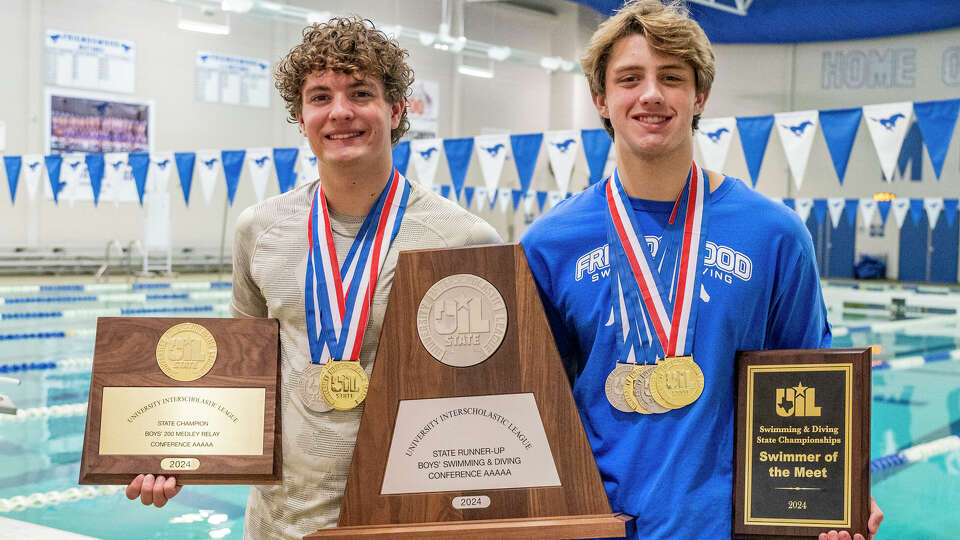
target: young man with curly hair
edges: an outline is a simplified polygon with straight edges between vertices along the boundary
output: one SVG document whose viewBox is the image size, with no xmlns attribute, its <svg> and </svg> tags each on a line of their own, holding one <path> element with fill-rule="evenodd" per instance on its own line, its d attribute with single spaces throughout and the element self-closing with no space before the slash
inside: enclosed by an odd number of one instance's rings
<svg viewBox="0 0 960 540">
<path fill-rule="evenodd" d="M 283 477 L 281 486 L 252 486 L 248 500 L 244 528 L 245 538 L 299 538 L 320 528 L 335 527 L 363 407 L 337 411 L 320 392 L 319 374 L 330 361 L 357 361 L 365 374 L 370 375 L 399 250 L 500 243 L 500 237 L 490 225 L 416 183 L 409 182 L 393 168 L 391 148 L 409 128 L 405 102 L 414 74 L 406 62 L 407 52 L 366 20 L 339 17 L 304 29 L 302 41 L 275 68 L 276 85 L 286 103 L 290 121 L 297 124 L 317 158 L 318 180 L 248 208 L 238 217 L 234 253 L 232 312 L 236 317 L 272 317 L 280 320 Z M 127 489 L 128 497 L 161 507 L 180 490 L 174 478 L 141 474 Z"/>
<path fill-rule="evenodd" d="M 560 204 L 533 224 L 521 240 L 540 291 L 557 345 L 573 381 L 573 392 L 613 509 L 636 517 L 628 525 L 628 537 L 639 539 L 715 539 L 731 537 L 734 415 L 735 411 L 735 353 L 739 350 L 830 347 L 831 339 L 811 238 L 796 214 L 747 187 L 741 180 L 701 169 L 693 160 L 693 136 L 714 80 L 714 53 L 704 32 L 677 3 L 664 5 L 658 0 L 636 0 L 599 26 L 581 59 L 595 105 L 616 149 L 615 174 Z M 883 516 L 874 503 L 868 533 L 875 533 Z M 831 531 L 820 538 L 848 538 L 849 533 Z"/>
</svg>

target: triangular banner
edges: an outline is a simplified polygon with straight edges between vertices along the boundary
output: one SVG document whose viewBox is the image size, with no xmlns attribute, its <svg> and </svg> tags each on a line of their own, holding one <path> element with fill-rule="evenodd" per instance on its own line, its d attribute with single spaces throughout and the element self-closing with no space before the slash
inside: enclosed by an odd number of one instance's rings
<svg viewBox="0 0 960 540">
<path fill-rule="evenodd" d="M 609 134 L 603 129 L 581 130 L 582 143 L 589 171 L 589 184 L 592 185 L 602 180 L 605 167 L 612 143 Z"/>
<path fill-rule="evenodd" d="M 22 155 L 22 166 L 21 171 L 24 177 L 24 181 L 27 189 L 28 198 L 32 201 L 36 199 L 37 192 L 40 185 L 40 181 L 44 165 L 44 157 L 39 154 Z"/>
<path fill-rule="evenodd" d="M 402 175 L 406 176 L 406 172 L 408 167 L 410 156 L 410 141 L 400 141 L 392 150 L 392 156 L 393 166 Z"/>
<path fill-rule="evenodd" d="M 928 223 L 930 230 L 935 228 L 940 215 L 944 208 L 944 199 L 941 197 L 925 197 L 923 200 L 923 206 L 928 218 Z"/>
<path fill-rule="evenodd" d="M 232 206 L 237 189 L 240 175 L 242 171 L 245 152 L 244 150 L 222 150 L 221 156 L 227 188 L 229 204 Z"/>
<path fill-rule="evenodd" d="M 475 187 L 471 186 L 467 186 L 463 188 L 464 200 L 464 207 L 469 210 L 471 206 L 475 193 Z"/>
<path fill-rule="evenodd" d="M 548 155 L 556 182 L 561 192 L 565 193 L 569 191 L 569 187 L 571 176 L 580 144 L 580 133 L 573 130 L 563 130 L 561 131 L 546 131 L 544 135 L 547 145 Z"/>
<path fill-rule="evenodd" d="M 924 211 L 924 203 L 923 199 L 910 199 L 909 213 L 914 223 L 914 225 L 918 227 L 921 218 Z"/>
<path fill-rule="evenodd" d="M 911 204 L 909 198 L 897 198 L 890 202 L 898 229 L 902 227 L 904 221 L 907 213 L 909 212 Z"/>
<path fill-rule="evenodd" d="M 444 149 L 451 179 L 456 196 L 456 200 L 459 200 L 465 181 L 466 175 L 471 157 L 473 152 L 474 142 L 474 138 L 457 138 L 453 139 L 444 139 L 443 142 Z"/>
<path fill-rule="evenodd" d="M 795 200 L 792 198 L 784 198 L 782 201 L 784 205 L 788 207 L 792 210 L 795 210 Z"/>
<path fill-rule="evenodd" d="M 11 200 L 11 204 L 15 204 L 15 196 L 19 179 L 22 162 L 22 158 L 19 156 L 4 156 L 3 160 Z"/>
<path fill-rule="evenodd" d="M 701 118 L 696 133 L 696 137 L 703 160 L 702 164 L 706 169 L 718 171 L 723 170 L 733 136 L 736 129 L 736 119 L 732 117 L 723 117 L 721 118 Z"/>
<path fill-rule="evenodd" d="M 98 206 L 105 169 L 104 154 L 99 153 L 95 154 L 86 154 L 85 161 L 90 181 L 95 206 Z"/>
<path fill-rule="evenodd" d="M 845 200 L 845 207 L 848 224 L 852 227 L 856 227 L 856 217 L 859 204 L 859 200 L 855 198 L 850 198 Z"/>
<path fill-rule="evenodd" d="M 296 185 L 301 185 L 310 183 L 318 179 L 319 174 L 318 169 L 317 158 L 308 144 L 304 144 L 299 151 L 299 155 L 300 167 Z"/>
<path fill-rule="evenodd" d="M 542 213 L 544 209 L 544 206 L 547 200 L 548 192 L 546 191 L 536 191 L 536 198 L 539 212 Z"/>
<path fill-rule="evenodd" d="M 509 150 L 509 136 L 505 134 L 494 134 L 492 135 L 483 135 L 475 137 L 475 141 L 478 148 L 477 153 L 485 186 L 492 194 L 497 189 L 506 157 Z M 491 203 L 495 198 L 495 194 L 491 199 Z"/>
<path fill-rule="evenodd" d="M 184 198 L 185 206 L 189 206 L 189 200 L 196 160 L 196 154 L 192 152 L 179 152 L 174 154 L 174 158 L 176 163 L 182 193 Z"/>
<path fill-rule="evenodd" d="M 873 219 L 877 209 L 877 202 L 871 197 L 865 197 L 860 199 L 859 200 L 859 213 L 862 218 L 863 225 L 868 228 L 872 225 Z"/>
<path fill-rule="evenodd" d="M 475 187 L 475 196 L 477 211 L 486 210 L 485 205 L 487 202 L 487 187 Z"/>
<path fill-rule="evenodd" d="M 877 208 L 881 216 L 882 225 L 886 226 L 885 225 L 890 212 L 891 206 L 892 201 L 877 201 Z"/>
<path fill-rule="evenodd" d="M 499 201 L 499 207 L 501 212 L 504 213 L 506 212 L 510 205 L 511 200 L 512 196 L 512 190 L 508 188 L 502 188 L 497 191 L 497 198 Z M 513 208 L 516 209 L 516 203 Z"/>
<path fill-rule="evenodd" d="M 105 164 L 105 171 L 103 183 L 108 189 L 105 193 L 101 189 L 101 195 L 105 201 L 112 200 L 117 205 L 122 197 L 120 194 L 127 180 L 127 174 L 130 169 L 128 161 L 128 154 L 123 152 L 113 152 L 104 154 Z"/>
<path fill-rule="evenodd" d="M 79 196 L 79 188 L 84 171 L 85 171 L 84 154 L 77 152 L 62 154 L 63 159 L 61 167 L 61 182 L 63 187 L 60 194 L 60 198 L 66 200 L 72 208 Z"/>
<path fill-rule="evenodd" d="M 863 107 L 863 113 L 866 118 L 865 120 L 879 159 L 884 177 L 888 182 L 892 180 L 894 171 L 902 146 L 904 138 L 911 122 L 913 107 L 912 102 L 901 102 L 888 104 L 868 105 Z"/>
<path fill-rule="evenodd" d="M 774 121 L 774 115 L 743 117 L 737 117 L 736 121 L 740 136 L 741 144 L 753 187 L 756 187 L 760 170 L 764 157 L 770 134 Z"/>
<path fill-rule="evenodd" d="M 411 157 L 417 174 L 417 178 L 420 183 L 425 186 L 430 187 L 434 185 L 437 170 L 440 156 L 442 143 L 441 139 L 433 138 L 435 139 L 422 139 L 411 141 Z"/>
<path fill-rule="evenodd" d="M 779 113 L 775 114 L 775 120 L 780 138 L 794 182 L 798 190 L 802 185 L 805 171 L 808 161 L 814 137 L 816 133 L 819 114 L 817 110 L 808 110 Z"/>
<path fill-rule="evenodd" d="M 952 228 L 955 219 L 957 215 L 958 207 L 958 199 L 951 198 L 949 199 L 944 199 L 944 213 L 947 225 Z"/>
<path fill-rule="evenodd" d="M 294 170 L 298 153 L 298 148 L 274 148 L 273 153 L 274 165 L 280 193 L 284 193 L 290 190 L 294 187 L 296 180 L 296 176 Z"/>
<path fill-rule="evenodd" d="M 512 207 L 514 212 L 516 212 L 518 208 L 519 204 L 524 198 L 524 191 L 521 189 L 512 189 L 511 191 L 512 203 Z"/>
<path fill-rule="evenodd" d="M 150 155 L 147 153 L 130 153 L 128 156 L 128 162 L 131 169 L 131 173 L 134 178 L 140 206 L 143 207 L 143 199 L 146 186 L 147 176 L 150 163 Z"/>
<path fill-rule="evenodd" d="M 169 179 L 174 168 L 174 155 L 170 152 L 151 152 L 150 175 L 153 179 L 149 184 L 149 191 L 154 192 L 168 192 Z"/>
<path fill-rule="evenodd" d="M 514 135 L 510 135 L 511 149 L 520 183 L 522 192 L 525 193 L 529 190 L 543 138 L 543 133 L 532 133 L 534 134 Z M 516 202 L 513 207 L 516 211 Z"/>
<path fill-rule="evenodd" d="M 207 205 L 211 204 L 218 174 L 222 169 L 222 164 L 220 154 L 217 150 L 201 150 L 196 153 L 198 161 L 198 167 L 200 183 L 204 199 Z"/>
<path fill-rule="evenodd" d="M 548 209 L 553 207 L 557 204 L 564 199 L 564 194 L 558 191 L 550 191 L 548 195 Z"/>
<path fill-rule="evenodd" d="M 816 219 L 818 223 L 822 224 L 827 214 L 827 201 L 824 199 L 814 199 L 813 206 L 813 211 Z"/>
<path fill-rule="evenodd" d="M 960 109 L 960 99 L 919 102 L 914 102 L 914 112 L 937 178 L 939 180 Z"/>
<path fill-rule="evenodd" d="M 451 187 L 452 186 L 444 184 L 439 186 L 438 185 L 440 192 L 441 197 L 445 198 L 446 199 L 450 199 Z"/>
<path fill-rule="evenodd" d="M 826 200 L 832 226 L 834 229 L 838 227 L 845 207 L 845 198 L 835 198 L 831 197 Z"/>
<path fill-rule="evenodd" d="M 523 195 L 524 210 L 525 214 L 533 214 L 537 199 L 535 192 L 531 191 Z"/>
<path fill-rule="evenodd" d="M 257 202 L 262 202 L 265 196 L 267 182 L 271 168 L 271 159 L 272 149 L 268 148 L 257 147 L 255 148 L 248 148 L 245 155 L 253 187 Z"/>
<path fill-rule="evenodd" d="M 820 126 L 840 184 L 844 181 L 846 169 L 862 116 L 862 108 L 854 108 L 819 111 Z"/>
<path fill-rule="evenodd" d="M 49 185 L 50 185 L 55 203 L 58 204 L 60 193 L 64 186 L 64 183 L 60 182 L 60 177 L 62 158 L 60 155 L 46 155 L 44 159 L 48 177 Z"/>
<path fill-rule="evenodd" d="M 802 222 L 806 223 L 813 207 L 814 203 L 813 199 L 809 198 L 795 198 L 795 209 L 796 213 L 800 216 Z"/>
</svg>

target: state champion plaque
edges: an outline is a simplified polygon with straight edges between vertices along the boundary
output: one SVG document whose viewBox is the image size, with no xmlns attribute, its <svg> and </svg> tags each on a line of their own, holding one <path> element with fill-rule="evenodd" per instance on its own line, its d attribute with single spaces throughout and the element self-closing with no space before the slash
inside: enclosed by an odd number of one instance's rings
<svg viewBox="0 0 960 540">
<path fill-rule="evenodd" d="M 98 324 L 80 475 L 80 484 L 124 484 L 142 473 L 175 475 L 179 484 L 280 483 L 281 462 L 279 409 L 277 403 L 278 363 L 278 322 L 274 319 L 99 318 Z"/>
<path fill-rule="evenodd" d="M 737 421 L 734 534 L 738 537 L 816 537 L 821 532 L 834 529 L 867 534 L 866 522 L 869 514 L 869 473 L 870 349 L 823 349 L 819 350 L 754 351 L 738 353 L 739 380 Z"/>
</svg>

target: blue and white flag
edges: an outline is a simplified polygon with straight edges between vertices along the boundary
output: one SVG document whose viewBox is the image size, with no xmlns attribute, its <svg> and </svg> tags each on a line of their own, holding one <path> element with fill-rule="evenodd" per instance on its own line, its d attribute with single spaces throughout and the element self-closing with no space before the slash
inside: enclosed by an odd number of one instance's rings
<svg viewBox="0 0 960 540">
<path fill-rule="evenodd" d="M 63 188 L 59 196 L 60 199 L 67 201 L 70 207 L 74 206 L 76 201 L 81 197 L 81 184 L 86 171 L 85 159 L 85 154 L 76 152 L 62 154 L 63 159 L 61 167 L 61 176 L 60 178 Z"/>
<path fill-rule="evenodd" d="M 497 199 L 499 202 L 499 208 L 501 213 L 505 213 L 510 206 L 513 195 L 512 196 L 513 190 L 506 188 L 500 188 L 497 193 Z"/>
<path fill-rule="evenodd" d="M 832 226 L 835 230 L 839 226 L 842 215 L 846 205 L 845 199 L 841 197 L 832 197 L 827 199 L 827 204 Z"/>
<path fill-rule="evenodd" d="M 891 202 L 891 206 L 898 229 L 902 228 L 903 223 L 911 205 L 909 198 L 896 198 Z"/>
<path fill-rule="evenodd" d="M 856 228 L 856 218 L 859 205 L 859 200 L 855 198 L 849 198 L 845 200 L 845 207 L 848 224 L 852 227 Z"/>
<path fill-rule="evenodd" d="M 880 213 L 882 225 L 885 226 L 892 205 L 892 201 L 877 201 L 877 208 L 879 213 Z"/>
<path fill-rule="evenodd" d="M 920 130 L 934 169 L 936 177 L 940 178 L 945 158 L 948 151 L 960 108 L 960 99 L 920 102 L 914 103 L 914 110 Z"/>
<path fill-rule="evenodd" d="M 510 136 L 511 148 L 522 192 L 525 194 L 529 191 L 543 139 L 543 133 L 531 133 L 533 134 L 513 135 Z"/>
<path fill-rule="evenodd" d="M 220 152 L 216 150 L 209 149 L 196 151 L 200 184 L 204 199 L 208 206 L 212 203 L 212 199 L 217 179 L 222 168 L 222 164 Z"/>
<path fill-rule="evenodd" d="M 560 191 L 564 193 L 568 192 L 571 177 L 580 144 L 580 132 L 573 130 L 563 130 L 561 131 L 546 131 L 544 135 L 547 145 L 548 155 L 556 182 Z"/>
<path fill-rule="evenodd" d="M 865 197 L 860 199 L 859 200 L 859 213 L 862 218 L 863 225 L 868 228 L 872 225 L 873 220 L 877 210 L 877 201 L 870 197 Z"/>
<path fill-rule="evenodd" d="M 723 171 L 732 138 L 736 130 L 736 119 L 732 117 L 723 117 L 721 118 L 701 118 L 696 133 L 696 137 L 702 158 L 702 166 L 708 170 Z"/>
<path fill-rule="evenodd" d="M 222 150 L 221 156 L 227 188 L 228 200 L 231 206 L 233 204 L 243 166 L 245 154 L 245 150 Z"/>
<path fill-rule="evenodd" d="M 422 139 L 411 141 L 411 159 L 417 172 L 417 179 L 423 186 L 430 187 L 434 185 L 442 147 L 442 140 L 438 138 L 432 139 Z"/>
<path fill-rule="evenodd" d="M 175 165 L 174 157 L 172 152 L 151 152 L 149 177 L 148 181 L 147 192 L 168 192 L 169 180 Z"/>
<path fill-rule="evenodd" d="M 915 226 L 918 227 L 921 219 L 924 212 L 924 199 L 910 199 L 910 204 L 909 213 Z"/>
<path fill-rule="evenodd" d="M 37 193 L 40 186 L 40 182 L 44 166 L 44 157 L 39 154 L 27 154 L 22 156 L 21 174 L 23 175 L 24 182 L 27 189 L 28 199 L 32 201 L 36 200 Z"/>
<path fill-rule="evenodd" d="M 817 110 L 807 110 L 781 113 L 774 114 L 776 124 L 780 138 L 796 188 L 799 190 L 802 185 L 814 137 L 816 133 L 819 114 Z"/>
<path fill-rule="evenodd" d="M 272 169 L 272 149 L 263 147 L 247 148 L 245 154 L 247 163 L 247 167 L 250 172 L 251 181 L 257 203 L 264 200 L 269 173 Z"/>
<path fill-rule="evenodd" d="M 98 206 L 102 186 L 102 182 L 105 171 L 105 162 L 103 154 L 98 153 L 94 154 L 87 154 L 85 157 L 86 168 L 89 175 L 90 184 L 94 201 L 94 205 Z"/>
<path fill-rule="evenodd" d="M 589 184 L 592 185 L 600 181 L 605 177 L 604 172 L 612 144 L 610 137 L 604 129 L 581 130 L 582 143 L 589 171 Z"/>
<path fill-rule="evenodd" d="M 476 210 L 479 211 L 486 210 L 487 196 L 488 191 L 486 187 L 476 187 L 474 193 L 474 199 L 476 202 Z"/>
<path fill-rule="evenodd" d="M 472 137 L 465 138 L 443 139 L 444 152 L 448 166 L 450 176 L 455 193 L 454 201 L 458 201 L 463 189 L 471 157 L 473 153 L 474 141 Z"/>
<path fill-rule="evenodd" d="M 565 194 L 558 191 L 550 191 L 548 195 L 547 206 L 548 210 L 552 208 L 557 204 L 565 198 Z"/>
<path fill-rule="evenodd" d="M 299 171 L 296 186 L 312 183 L 319 178 L 319 174 L 317 158 L 313 153 L 312 149 L 306 143 L 299 149 Z"/>
<path fill-rule="evenodd" d="M 533 214 L 537 199 L 534 191 L 529 191 L 521 195 L 524 206 L 524 210 L 525 214 Z"/>
<path fill-rule="evenodd" d="M 410 145 L 409 141 L 402 141 L 392 148 L 392 156 L 393 166 L 400 174 L 405 176 L 408 167 L 410 156 Z"/>
<path fill-rule="evenodd" d="M 143 200 L 146 187 L 148 172 L 150 165 L 150 154 L 141 152 L 139 153 L 128 153 L 128 163 L 131 169 L 131 173 L 135 182 L 139 204 L 143 207 Z"/>
<path fill-rule="evenodd" d="M 196 154 L 192 152 L 180 152 L 173 154 L 177 168 L 182 193 L 184 198 L 185 206 L 189 206 L 189 199 L 193 178 L 196 158 Z"/>
<path fill-rule="evenodd" d="M 846 169 L 862 116 L 862 108 L 854 108 L 819 111 L 820 126 L 840 184 L 843 185 Z"/>
<path fill-rule="evenodd" d="M 124 198 L 121 194 L 125 189 L 129 190 L 128 182 L 128 178 L 132 178 L 131 170 L 128 161 L 128 154 L 124 152 L 104 154 L 105 164 L 105 169 L 103 187 L 101 191 L 101 198 L 105 201 L 113 201 L 117 206 Z M 135 196 L 135 186 L 133 191 L 127 191 L 131 202 Z"/>
<path fill-rule="evenodd" d="M 491 135 L 483 135 L 475 137 L 478 159 L 486 188 L 493 193 L 498 187 L 505 161 L 509 152 L 509 134 L 493 134 Z"/>
<path fill-rule="evenodd" d="M 277 176 L 279 192 L 284 193 L 290 190 L 294 187 L 296 180 L 296 176 L 294 170 L 296 163 L 298 152 L 298 148 L 274 148 L 273 153 L 275 172 Z"/>
<path fill-rule="evenodd" d="M 5 171 L 11 200 L 11 204 L 14 204 L 22 163 L 22 158 L 19 156 L 4 156 L 3 158 Z"/>
<path fill-rule="evenodd" d="M 760 169 L 763 161 L 771 130 L 775 119 L 773 115 L 744 117 L 737 117 L 737 126 L 740 136 L 741 144 L 753 187 L 755 187 L 758 181 Z"/>
<path fill-rule="evenodd" d="M 884 177 L 888 182 L 892 180 L 897 161 L 908 129 L 911 123 L 913 111 L 913 105 L 911 101 L 885 104 L 863 106 L 863 112 L 868 129 L 875 147 Z"/>
<path fill-rule="evenodd" d="M 802 222 L 806 223 L 814 204 L 813 198 L 796 198 L 794 201 L 794 209 L 800 217 Z"/>
<path fill-rule="evenodd" d="M 821 224 L 823 223 L 827 213 L 827 201 L 824 199 L 817 198 L 813 200 L 813 210 L 817 223 Z"/>
<path fill-rule="evenodd" d="M 470 210 L 471 206 L 475 193 L 476 188 L 472 186 L 466 186 L 463 188 L 464 200 L 464 208 Z"/>
<path fill-rule="evenodd" d="M 61 156 L 57 154 L 53 155 L 48 155 L 44 157 L 49 183 L 55 203 L 58 204 L 60 194 L 64 186 L 64 183 L 60 181 L 62 160 Z"/>
<path fill-rule="evenodd" d="M 944 208 L 944 197 L 925 197 L 923 200 L 923 206 L 928 218 L 928 224 L 930 229 L 934 229 L 940 215 Z"/>
</svg>

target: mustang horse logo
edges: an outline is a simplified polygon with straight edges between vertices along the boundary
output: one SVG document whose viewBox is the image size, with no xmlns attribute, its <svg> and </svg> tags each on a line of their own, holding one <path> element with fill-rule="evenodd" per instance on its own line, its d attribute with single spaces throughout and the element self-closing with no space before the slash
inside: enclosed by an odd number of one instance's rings
<svg viewBox="0 0 960 540">
<path fill-rule="evenodd" d="M 719 142 L 720 139 L 723 133 L 729 133 L 729 131 L 726 127 L 722 127 L 712 132 L 705 132 L 710 141 L 715 143 Z"/>
<path fill-rule="evenodd" d="M 891 132 L 894 127 L 895 127 L 898 120 L 906 117 L 901 113 L 896 113 L 886 118 L 870 118 L 874 121 L 880 123 L 882 127 Z"/>
</svg>

